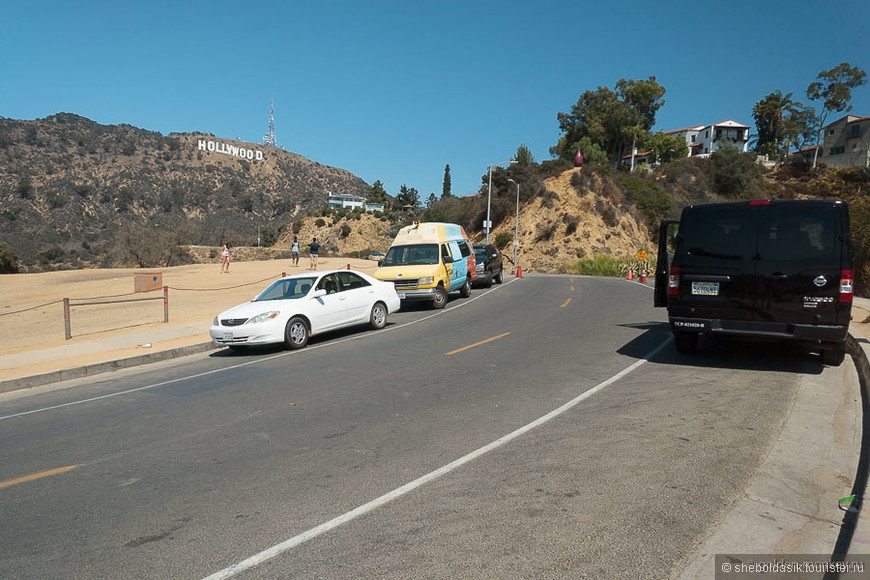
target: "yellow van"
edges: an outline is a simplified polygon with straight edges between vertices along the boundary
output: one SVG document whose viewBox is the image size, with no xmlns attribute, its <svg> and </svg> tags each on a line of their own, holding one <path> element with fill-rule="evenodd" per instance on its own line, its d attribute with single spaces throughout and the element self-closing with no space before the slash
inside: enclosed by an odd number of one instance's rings
<svg viewBox="0 0 870 580">
<path fill-rule="evenodd" d="M 377 279 L 393 282 L 401 301 L 422 300 L 429 301 L 434 308 L 442 308 L 446 305 L 448 292 L 459 291 L 461 296 L 468 297 L 471 293 L 471 283 L 476 275 L 475 258 L 472 247 L 462 226 L 456 224 L 433 222 L 415 223 L 401 229 L 374 274 Z"/>
</svg>

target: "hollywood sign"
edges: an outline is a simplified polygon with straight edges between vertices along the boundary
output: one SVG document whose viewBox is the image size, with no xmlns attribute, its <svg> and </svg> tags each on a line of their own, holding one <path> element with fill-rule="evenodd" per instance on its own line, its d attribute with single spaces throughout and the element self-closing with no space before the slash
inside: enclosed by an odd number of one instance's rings
<svg viewBox="0 0 870 580">
<path fill-rule="evenodd" d="M 259 150 L 255 150 L 215 141 L 198 139 L 198 150 L 203 151 L 220 153 L 253 161 L 259 161 L 263 160 L 264 156 L 263 152 Z"/>
</svg>

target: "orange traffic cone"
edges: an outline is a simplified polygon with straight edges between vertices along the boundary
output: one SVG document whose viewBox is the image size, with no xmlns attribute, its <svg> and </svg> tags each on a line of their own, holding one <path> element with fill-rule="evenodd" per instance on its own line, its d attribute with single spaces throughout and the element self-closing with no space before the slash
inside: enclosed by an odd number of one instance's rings
<svg viewBox="0 0 870 580">
<path fill-rule="evenodd" d="M 522 278 L 523 276 L 521 266 L 518 265 L 517 268 L 517 276 L 518 278 Z"/>
<path fill-rule="evenodd" d="M 631 269 L 628 270 L 627 280 L 633 280 L 633 270 Z"/>
<path fill-rule="evenodd" d="M 641 269 L 643 270 L 640 270 L 640 283 L 644 283 L 645 284 L 647 280 L 646 273 L 645 269 Z"/>
</svg>

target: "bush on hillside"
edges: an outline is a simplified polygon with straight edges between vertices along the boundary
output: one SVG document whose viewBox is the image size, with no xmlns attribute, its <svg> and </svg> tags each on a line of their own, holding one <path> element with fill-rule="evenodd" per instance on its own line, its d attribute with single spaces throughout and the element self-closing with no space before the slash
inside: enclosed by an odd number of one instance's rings
<svg viewBox="0 0 870 580">
<path fill-rule="evenodd" d="M 17 273 L 19 272 L 19 266 L 18 261 L 19 257 L 17 249 L 0 241 L 0 274 Z"/>
</svg>

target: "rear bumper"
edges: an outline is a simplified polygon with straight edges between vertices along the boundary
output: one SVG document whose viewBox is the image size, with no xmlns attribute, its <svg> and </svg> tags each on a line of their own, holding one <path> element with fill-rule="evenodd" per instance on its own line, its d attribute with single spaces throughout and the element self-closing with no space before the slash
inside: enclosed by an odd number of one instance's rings
<svg viewBox="0 0 870 580">
<path fill-rule="evenodd" d="M 778 340 L 792 340 L 812 343 L 825 342 L 844 342 L 848 332 L 848 326 L 830 325 L 815 325 L 726 320 L 722 319 L 711 319 L 670 317 L 669 320 L 672 331 L 707 333 L 711 335 Z"/>
</svg>

